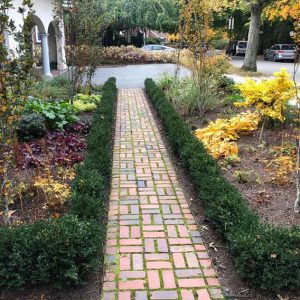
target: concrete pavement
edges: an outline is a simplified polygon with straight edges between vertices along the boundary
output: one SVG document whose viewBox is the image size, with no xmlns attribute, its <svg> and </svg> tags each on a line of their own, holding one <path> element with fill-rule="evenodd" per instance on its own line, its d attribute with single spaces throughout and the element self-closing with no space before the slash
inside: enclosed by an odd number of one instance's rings
<svg viewBox="0 0 300 300">
<path fill-rule="evenodd" d="M 171 75 L 175 74 L 177 67 L 175 64 L 143 64 L 141 65 L 136 65 L 114 66 L 103 66 L 97 69 L 93 81 L 94 84 L 104 84 L 106 80 L 110 77 L 116 77 L 117 81 L 117 88 L 144 88 L 144 82 L 146 78 L 151 78 L 155 80 L 159 79 L 165 72 Z M 190 71 L 186 68 L 180 66 L 179 76 L 183 77 L 189 75 Z"/>
<path fill-rule="evenodd" d="M 262 73 L 267 76 L 272 76 L 274 72 L 278 71 L 282 68 L 286 68 L 289 73 L 293 74 L 294 72 L 294 64 L 289 62 L 280 62 L 264 61 L 263 57 L 258 57 L 258 61 L 257 64 L 258 68 L 258 72 Z M 233 56 L 231 62 L 234 66 L 239 68 L 243 66 L 244 57 L 241 57 Z M 296 74 L 296 81 L 300 83 L 300 68 Z"/>
</svg>

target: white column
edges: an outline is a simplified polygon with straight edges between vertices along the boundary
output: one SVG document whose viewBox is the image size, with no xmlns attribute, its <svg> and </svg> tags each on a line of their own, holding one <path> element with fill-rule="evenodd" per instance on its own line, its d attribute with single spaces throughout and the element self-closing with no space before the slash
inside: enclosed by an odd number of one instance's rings
<svg viewBox="0 0 300 300">
<path fill-rule="evenodd" d="M 58 31 L 56 35 L 57 51 L 57 68 L 59 71 L 63 71 L 67 69 L 66 57 L 65 46 L 65 40 L 64 25 L 63 20 L 60 20 L 59 23 L 58 27 Z"/>
<path fill-rule="evenodd" d="M 52 77 L 52 76 L 50 68 L 49 50 L 48 43 L 48 34 L 40 34 L 42 42 L 42 52 L 43 66 L 43 70 L 44 76 L 48 77 Z"/>
</svg>

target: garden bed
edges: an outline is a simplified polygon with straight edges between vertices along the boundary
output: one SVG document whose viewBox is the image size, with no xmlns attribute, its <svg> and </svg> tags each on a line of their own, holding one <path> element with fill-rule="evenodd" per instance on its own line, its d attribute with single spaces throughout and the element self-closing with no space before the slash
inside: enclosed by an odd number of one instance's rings
<svg viewBox="0 0 300 300">
<path fill-rule="evenodd" d="M 215 228 L 223 237 L 228 244 L 237 270 L 243 279 L 253 286 L 269 291 L 278 291 L 286 288 L 298 290 L 299 286 L 299 273 L 300 259 L 299 255 L 300 247 L 300 235 L 299 228 L 287 229 L 283 227 L 276 228 L 260 220 L 257 214 L 247 204 L 238 191 L 222 176 L 220 168 L 204 148 L 202 144 L 192 133 L 176 112 L 161 89 L 152 80 L 146 80 L 146 90 L 155 107 L 162 122 L 172 148 L 179 157 L 183 165 L 187 170 L 200 198 L 204 203 L 207 217 Z"/>
<path fill-rule="evenodd" d="M 259 129 L 247 135 L 242 135 L 237 141 L 239 152 L 240 161 L 235 163 L 225 160 L 218 161 L 224 177 L 232 184 L 236 187 L 252 208 L 260 214 L 262 220 L 272 223 L 276 226 L 280 225 L 293 226 L 293 225 L 300 226 L 300 215 L 294 213 L 294 206 L 296 194 L 296 173 L 291 171 L 277 174 L 268 168 L 269 163 L 278 154 L 278 150 L 283 146 L 286 158 L 291 157 L 292 162 L 295 162 L 296 154 L 295 141 L 294 137 L 297 133 L 291 128 L 285 128 L 281 125 L 276 128 L 266 128 L 264 132 L 264 145 L 258 146 L 260 131 Z M 204 128 L 210 122 L 220 118 L 227 118 L 241 111 L 230 106 L 224 106 L 205 112 L 204 120 L 196 116 L 183 116 L 185 120 L 191 128 Z M 240 175 L 246 178 L 236 178 Z"/>
<path fill-rule="evenodd" d="M 57 130 L 47 131 L 43 138 L 27 142 L 22 142 L 18 144 L 18 153 L 17 164 L 14 176 L 14 183 L 17 187 L 12 201 L 9 206 L 9 210 L 11 215 L 11 225 L 19 225 L 25 223 L 30 223 L 51 218 L 58 218 L 68 212 L 70 208 L 70 202 L 66 200 L 70 194 L 72 182 L 75 176 L 75 171 L 74 166 L 83 161 L 87 143 L 87 136 L 90 129 L 90 124 L 91 114 L 81 114 L 77 122 L 70 125 L 64 130 Z M 4 224 L 3 216 L 0 212 L 0 224 Z M 60 197 L 57 193 L 65 193 L 65 197 Z"/>
<path fill-rule="evenodd" d="M 35 222 L 10 226 L 6 225 L 0 226 L 0 287 L 5 288 L 44 285 L 55 287 L 61 287 L 79 285 L 85 282 L 88 277 L 103 261 L 103 247 L 105 239 L 106 223 L 106 209 L 109 192 L 113 142 L 112 138 L 117 91 L 114 79 L 110 79 L 103 88 L 103 97 L 94 114 L 93 123 L 89 135 L 87 145 L 87 153 L 83 162 L 76 167 L 76 176 L 72 184 L 72 190 L 70 194 L 70 210 L 65 215 Z"/>
</svg>

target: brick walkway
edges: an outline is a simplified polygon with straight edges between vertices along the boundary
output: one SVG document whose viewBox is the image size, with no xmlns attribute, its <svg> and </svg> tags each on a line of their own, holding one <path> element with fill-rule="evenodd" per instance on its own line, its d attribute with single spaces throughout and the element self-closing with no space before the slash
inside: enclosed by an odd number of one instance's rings
<svg viewBox="0 0 300 300">
<path fill-rule="evenodd" d="M 110 204 L 106 254 L 106 271 L 103 289 L 103 299 L 127 300 L 132 299 L 140 300 L 153 299 L 182 299 L 186 300 L 201 299 L 223 299 L 219 283 L 196 225 L 165 148 L 142 89 L 124 89 L 119 92 L 114 154 L 112 187 Z"/>
</svg>

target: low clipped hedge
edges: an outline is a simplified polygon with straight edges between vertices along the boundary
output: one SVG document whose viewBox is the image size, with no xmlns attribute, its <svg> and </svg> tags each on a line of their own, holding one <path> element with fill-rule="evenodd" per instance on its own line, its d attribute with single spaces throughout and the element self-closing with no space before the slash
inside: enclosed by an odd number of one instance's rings
<svg viewBox="0 0 300 300">
<path fill-rule="evenodd" d="M 50 219 L 16 227 L 0 226 L 0 287 L 20 287 L 32 284 L 49 284 L 55 287 L 59 287 L 83 284 L 88 274 L 103 260 L 103 249 L 106 231 L 106 210 L 110 181 L 112 154 L 112 133 L 114 121 L 115 107 L 117 96 L 115 78 L 111 78 L 104 84 L 102 100 L 95 112 L 92 126 L 88 141 L 88 151 L 85 161 L 77 167 L 77 176 L 72 186 L 71 209 L 70 213 L 59 219 Z"/>
<path fill-rule="evenodd" d="M 284 288 L 295 289 L 300 289 L 300 232 L 299 227 L 289 228 L 281 227 L 277 228 L 261 221 L 257 213 L 250 208 L 237 189 L 233 186 L 222 176 L 221 171 L 216 162 L 208 153 L 201 142 L 195 137 L 184 121 L 180 117 L 166 97 L 164 92 L 159 88 L 153 80 L 147 79 L 145 83 L 146 92 L 153 103 L 163 124 L 168 139 L 175 152 L 188 172 L 199 195 L 199 199 L 204 200 L 206 215 L 217 230 L 225 239 L 232 254 L 236 268 L 243 278 L 251 285 L 270 291 L 278 291 Z"/>
</svg>

